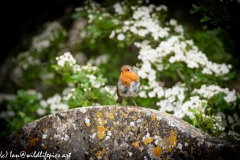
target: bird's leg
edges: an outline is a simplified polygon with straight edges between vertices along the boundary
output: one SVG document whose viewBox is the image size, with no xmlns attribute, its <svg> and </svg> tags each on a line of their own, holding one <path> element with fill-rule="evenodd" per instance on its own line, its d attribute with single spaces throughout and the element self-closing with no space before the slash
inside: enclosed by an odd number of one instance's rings
<svg viewBox="0 0 240 160">
<path fill-rule="evenodd" d="M 135 107 L 138 107 L 136 103 L 135 102 L 131 96 L 131 98 L 132 100 L 135 105 Z"/>
<path fill-rule="evenodd" d="M 123 104 L 125 108 L 126 106 L 126 100 L 124 104 L 124 96 L 123 98 Z"/>
</svg>

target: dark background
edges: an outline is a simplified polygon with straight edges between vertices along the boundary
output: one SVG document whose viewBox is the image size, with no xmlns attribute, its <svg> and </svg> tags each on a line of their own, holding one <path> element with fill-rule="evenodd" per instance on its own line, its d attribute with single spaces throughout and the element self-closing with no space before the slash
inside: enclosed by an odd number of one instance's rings
<svg viewBox="0 0 240 160">
<path fill-rule="evenodd" d="M 73 21 L 71 15 L 76 7 L 83 5 L 83 0 L 55 0 L 44 1 L 35 0 L 13 1 L 8 1 L 2 1 L 0 5 L 0 19 L 1 23 L 0 28 L 0 48 L 1 54 L 0 63 L 0 67 L 2 67 L 5 61 L 11 57 L 16 55 L 21 52 L 27 50 L 33 36 L 39 33 L 43 28 L 43 24 L 49 21 L 60 20 L 65 27 L 68 28 L 70 27 Z M 168 17 L 173 18 L 178 20 L 180 24 L 186 23 L 190 24 L 197 29 L 201 29 L 203 25 L 208 24 L 208 28 L 212 29 L 220 25 L 213 25 L 206 23 L 201 23 L 200 20 L 202 17 L 201 13 L 190 14 L 189 11 L 192 7 L 192 3 L 198 4 L 198 1 L 186 1 L 170 0 L 171 1 L 166 0 L 160 1 L 155 0 L 150 2 L 157 4 L 165 4 L 168 8 Z M 238 22 L 233 19 L 219 26 L 226 29 L 230 37 L 227 41 L 230 41 L 234 48 L 233 53 L 234 58 L 239 59 L 240 45 L 239 41 L 240 31 L 240 26 Z M 103 1 L 98 1 L 98 3 L 103 3 L 103 5 L 108 3 L 108 0 Z"/>
</svg>

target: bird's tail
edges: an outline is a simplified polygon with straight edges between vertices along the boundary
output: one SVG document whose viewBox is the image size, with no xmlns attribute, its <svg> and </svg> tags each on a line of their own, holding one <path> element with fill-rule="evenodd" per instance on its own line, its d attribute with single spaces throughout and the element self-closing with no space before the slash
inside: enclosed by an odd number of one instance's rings
<svg viewBox="0 0 240 160">
<path fill-rule="evenodd" d="M 121 104 L 124 98 L 125 97 L 118 97 L 117 101 L 115 102 Z"/>
</svg>

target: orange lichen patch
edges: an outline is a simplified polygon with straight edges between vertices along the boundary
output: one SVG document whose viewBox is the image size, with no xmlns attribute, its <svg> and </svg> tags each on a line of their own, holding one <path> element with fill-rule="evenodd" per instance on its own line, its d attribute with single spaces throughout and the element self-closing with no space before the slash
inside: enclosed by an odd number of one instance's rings
<svg viewBox="0 0 240 160">
<path fill-rule="evenodd" d="M 128 114 L 124 113 L 121 114 L 126 118 L 128 117 Z"/>
<path fill-rule="evenodd" d="M 101 132 L 98 132 L 98 136 L 100 140 L 104 138 L 105 136 L 105 134 Z"/>
<path fill-rule="evenodd" d="M 104 132 L 105 130 L 104 126 L 98 126 L 98 135 L 99 139 L 103 139 L 105 136 Z"/>
<path fill-rule="evenodd" d="M 134 115 L 132 119 L 135 121 L 137 120 L 137 117 L 135 116 Z"/>
<path fill-rule="evenodd" d="M 105 130 L 104 126 L 98 126 L 98 131 L 102 132 L 106 131 Z"/>
<path fill-rule="evenodd" d="M 120 134 L 123 134 L 122 130 L 121 132 L 120 130 Z"/>
<path fill-rule="evenodd" d="M 52 148 L 52 145 L 49 145 L 49 148 Z"/>
<path fill-rule="evenodd" d="M 149 138 L 145 138 L 144 143 L 145 145 L 149 143 L 153 142 L 153 138 L 151 137 L 147 137 Z"/>
<path fill-rule="evenodd" d="M 156 116 L 151 116 L 151 120 L 153 121 L 156 120 Z"/>
<path fill-rule="evenodd" d="M 42 133 L 45 133 L 46 131 L 47 130 L 43 128 L 41 129 Z"/>
<path fill-rule="evenodd" d="M 92 125 L 90 123 L 86 123 L 86 126 L 89 127 Z"/>
<path fill-rule="evenodd" d="M 45 145 L 41 147 L 45 150 L 47 149 L 47 146 L 46 147 Z"/>
<path fill-rule="evenodd" d="M 62 121 L 59 119 L 58 118 L 57 123 L 60 123 Z"/>
<path fill-rule="evenodd" d="M 157 125 L 160 125 L 160 122 L 158 122 Z"/>
<path fill-rule="evenodd" d="M 139 141 L 137 141 L 133 143 L 134 147 L 138 148 L 139 146 Z"/>
<path fill-rule="evenodd" d="M 110 129 L 110 131 L 113 131 L 114 129 L 113 125 Z"/>
<path fill-rule="evenodd" d="M 102 118 L 101 117 L 101 121 L 103 125 L 106 124 L 106 121 Z"/>
<path fill-rule="evenodd" d="M 162 153 L 162 148 L 158 146 L 156 148 L 155 146 L 152 150 L 153 155 L 156 156 L 160 156 Z"/>
<path fill-rule="evenodd" d="M 107 156 L 104 156 L 103 160 L 108 160 Z"/>
<path fill-rule="evenodd" d="M 100 151 L 99 151 L 94 155 L 97 157 L 102 156 L 102 152 Z"/>
<path fill-rule="evenodd" d="M 94 130 L 90 130 L 90 133 L 96 132 Z"/>
<path fill-rule="evenodd" d="M 172 130 L 170 130 L 170 145 L 173 147 L 177 146 L 176 145 L 177 138 L 177 134 Z"/>
<path fill-rule="evenodd" d="M 102 117 L 104 115 L 99 111 L 98 110 L 97 115 L 98 117 Z"/>
<path fill-rule="evenodd" d="M 102 149 L 102 153 L 105 154 L 107 151 L 104 149 Z"/>
<path fill-rule="evenodd" d="M 111 112 L 108 114 L 109 118 L 113 120 L 114 118 L 113 112 L 112 114 Z"/>
<path fill-rule="evenodd" d="M 173 151 L 172 150 L 172 148 L 168 146 L 166 146 L 166 150 L 169 152 Z"/>
<path fill-rule="evenodd" d="M 37 144 L 38 138 L 34 138 L 30 140 L 27 146 L 27 150 L 31 150 L 31 148 Z"/>
</svg>

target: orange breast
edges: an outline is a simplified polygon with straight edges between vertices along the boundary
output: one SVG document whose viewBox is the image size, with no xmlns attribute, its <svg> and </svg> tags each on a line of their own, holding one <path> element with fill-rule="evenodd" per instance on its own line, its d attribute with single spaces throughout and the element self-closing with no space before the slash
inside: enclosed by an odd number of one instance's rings
<svg viewBox="0 0 240 160">
<path fill-rule="evenodd" d="M 138 81 L 138 77 L 135 73 L 129 72 L 122 72 L 120 76 L 120 79 L 123 85 L 130 86 L 130 82 L 134 81 Z"/>
</svg>

